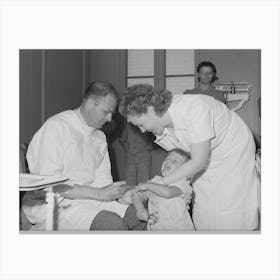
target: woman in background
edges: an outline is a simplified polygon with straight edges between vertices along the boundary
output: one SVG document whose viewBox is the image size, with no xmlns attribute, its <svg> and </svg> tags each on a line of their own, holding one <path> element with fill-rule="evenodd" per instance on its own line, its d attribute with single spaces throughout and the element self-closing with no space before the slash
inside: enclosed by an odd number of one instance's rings
<svg viewBox="0 0 280 280">
<path fill-rule="evenodd" d="M 215 65 L 212 62 L 204 61 L 198 65 L 196 70 L 198 74 L 198 77 L 199 85 L 195 88 L 191 90 L 185 90 L 183 94 L 205 94 L 211 96 L 212 96 L 216 99 L 224 103 L 226 103 L 226 101 L 223 92 L 216 90 L 214 86 L 211 84 L 214 83 L 219 78 L 216 76 L 217 72 Z"/>
<path fill-rule="evenodd" d="M 168 151 L 176 148 L 180 148 L 191 153 L 191 159 L 173 172 L 163 177 L 162 184 L 169 185 L 183 178 L 193 178 L 193 184 L 194 198 L 192 211 L 193 215 L 193 220 L 196 230 L 255 230 L 258 222 L 258 207 L 257 192 L 258 182 L 255 167 L 255 146 L 253 137 L 251 132 L 244 122 L 237 114 L 230 110 L 222 103 L 206 95 L 173 95 L 168 91 L 159 91 L 149 85 L 139 84 L 128 88 L 124 94 L 120 104 L 120 112 L 127 117 L 127 121 L 139 127 L 142 132 L 151 131 L 156 137 L 156 143 Z"/>
</svg>

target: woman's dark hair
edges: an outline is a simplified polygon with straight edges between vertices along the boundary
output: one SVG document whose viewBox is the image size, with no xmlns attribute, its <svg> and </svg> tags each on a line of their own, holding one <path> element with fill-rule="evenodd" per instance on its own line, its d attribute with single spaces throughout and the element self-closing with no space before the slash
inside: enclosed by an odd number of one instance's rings
<svg viewBox="0 0 280 280">
<path fill-rule="evenodd" d="M 218 77 L 216 76 L 217 72 L 215 65 L 211 62 L 207 61 L 201 61 L 203 62 L 199 63 L 196 69 L 197 73 L 199 74 L 201 68 L 204 67 L 208 67 L 212 68 L 212 70 L 214 74 L 213 79 L 212 77 L 211 83 L 216 82 L 214 81 L 218 80 Z M 200 81 L 200 79 L 198 76 L 198 81 Z"/>
<path fill-rule="evenodd" d="M 119 109 L 120 113 L 124 116 L 131 115 L 141 115 L 147 113 L 147 107 L 152 106 L 155 112 L 158 116 L 162 116 L 166 112 L 170 105 L 172 100 L 172 95 L 170 91 L 164 90 L 156 90 L 153 86 L 145 84 L 137 84 L 127 88 L 122 97 L 119 105 Z"/>
<path fill-rule="evenodd" d="M 187 162 L 188 161 L 192 158 L 191 157 L 190 153 L 179 148 L 175 148 L 171 150 L 167 153 L 169 153 L 173 152 L 179 154 L 185 158 Z"/>
<path fill-rule="evenodd" d="M 85 90 L 83 99 L 86 100 L 90 97 L 105 97 L 108 95 L 112 95 L 117 101 L 118 99 L 118 94 L 115 88 L 110 83 L 102 81 L 94 81 L 96 82 L 91 82 L 87 89 Z"/>
</svg>

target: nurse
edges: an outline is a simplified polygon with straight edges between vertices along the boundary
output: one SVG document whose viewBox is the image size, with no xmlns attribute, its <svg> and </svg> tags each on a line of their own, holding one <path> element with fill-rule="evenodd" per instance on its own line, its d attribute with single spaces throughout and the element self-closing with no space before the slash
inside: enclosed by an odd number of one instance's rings
<svg viewBox="0 0 280 280">
<path fill-rule="evenodd" d="M 115 89 L 111 84 L 104 82 L 93 82 L 85 91 L 81 105 L 78 109 L 64 111 L 49 118 L 33 137 L 28 149 L 27 157 L 30 173 L 44 175 L 52 175 L 59 174 L 69 179 L 69 191 L 62 194 L 62 198 L 57 202 L 56 230 L 142 230 L 146 229 L 146 223 L 136 220 L 136 209 L 118 203 L 116 199 L 122 197 L 125 191 L 124 187 L 125 181 L 112 183 L 111 166 L 108 151 L 106 137 L 101 129 L 106 122 L 110 122 L 118 101 L 118 95 Z M 27 192 L 23 200 L 23 209 L 34 230 L 45 230 L 46 206 L 41 190 L 33 192 Z"/>
<path fill-rule="evenodd" d="M 241 118 L 235 113 L 231 111 L 222 103 L 209 96 L 203 95 L 173 95 L 168 91 L 159 91 L 149 85 L 140 84 L 129 87 L 124 94 L 120 104 L 120 112 L 127 117 L 127 121 L 139 127 L 142 132 L 151 131 L 156 137 L 156 143 L 168 151 L 175 148 L 179 148 L 191 152 L 191 159 L 171 174 L 164 177 L 162 183 L 168 185 L 184 178 L 193 178 L 194 199 L 193 204 L 193 220 L 196 230 L 256 230 L 258 219 L 258 209 L 257 190 L 258 182 L 255 167 L 255 146 L 252 134 Z"/>
</svg>

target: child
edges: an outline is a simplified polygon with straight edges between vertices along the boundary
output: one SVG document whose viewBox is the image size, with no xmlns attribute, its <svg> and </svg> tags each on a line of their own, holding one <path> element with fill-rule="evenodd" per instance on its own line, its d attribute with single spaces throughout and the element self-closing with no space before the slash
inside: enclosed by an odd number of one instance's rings
<svg viewBox="0 0 280 280">
<path fill-rule="evenodd" d="M 140 220 L 144 220 L 148 222 L 147 229 L 150 230 L 195 230 L 183 196 L 186 194 L 191 194 L 192 190 L 189 181 L 184 179 L 172 184 L 168 186 L 163 184 L 161 176 L 156 176 L 151 180 L 146 183 L 142 183 L 135 188 L 126 192 L 123 198 L 119 199 L 119 203 L 129 204 L 133 203 L 137 212 L 137 218 Z M 165 176 L 172 172 L 190 159 L 190 157 L 188 153 L 180 149 L 174 149 L 169 151 L 161 167 L 162 176 Z M 148 199 L 148 210 L 144 207 L 143 202 Z"/>
</svg>

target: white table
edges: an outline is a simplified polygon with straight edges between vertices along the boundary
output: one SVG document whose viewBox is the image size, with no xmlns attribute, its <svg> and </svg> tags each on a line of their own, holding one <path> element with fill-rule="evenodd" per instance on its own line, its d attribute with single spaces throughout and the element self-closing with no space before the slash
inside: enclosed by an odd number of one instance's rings
<svg viewBox="0 0 280 280">
<path fill-rule="evenodd" d="M 69 179 L 63 178 L 58 179 L 54 182 L 39 186 L 31 187 L 26 186 L 22 187 L 20 187 L 20 191 L 27 191 L 42 190 L 46 191 L 46 196 L 45 200 L 47 205 L 46 206 L 46 231 L 50 231 L 54 230 L 54 217 L 55 203 L 56 199 L 55 198 L 55 194 L 53 191 L 53 187 L 67 181 Z M 38 175 L 26 174 L 20 174 L 20 176 L 30 178 L 33 176 L 36 178 L 35 176 L 39 177 Z"/>
</svg>

